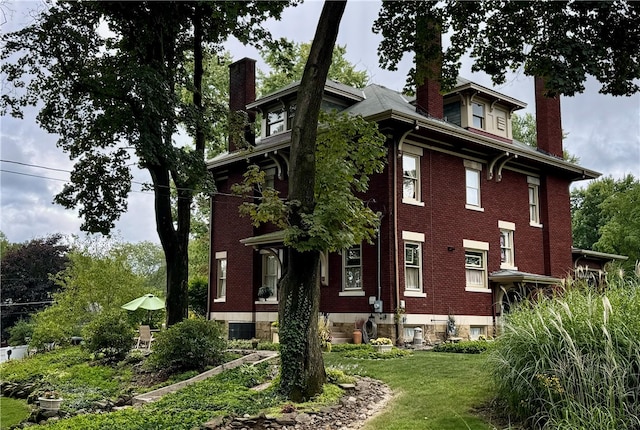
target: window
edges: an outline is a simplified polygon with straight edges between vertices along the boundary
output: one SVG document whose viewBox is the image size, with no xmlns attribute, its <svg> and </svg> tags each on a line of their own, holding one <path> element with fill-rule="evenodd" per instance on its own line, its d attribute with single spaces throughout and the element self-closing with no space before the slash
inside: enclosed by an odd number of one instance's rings
<svg viewBox="0 0 640 430">
<path fill-rule="evenodd" d="M 405 244 L 405 289 L 409 291 L 422 291 L 421 280 L 421 243 L 409 243 L 411 242 Z"/>
<path fill-rule="evenodd" d="M 485 328 L 480 326 L 470 326 L 470 329 L 469 336 L 471 340 L 479 340 L 480 336 L 485 336 Z"/>
<path fill-rule="evenodd" d="M 464 161 L 465 169 L 466 191 L 466 207 L 469 209 L 481 210 L 480 186 L 481 180 L 481 164 L 473 161 L 466 160 Z"/>
<path fill-rule="evenodd" d="M 402 148 L 403 191 L 403 203 L 418 205 L 422 206 L 421 197 L 421 182 L 420 161 L 423 154 L 423 149 L 416 146 L 405 144 Z"/>
<path fill-rule="evenodd" d="M 514 249 L 514 238 L 515 224 L 510 222 L 502 221 L 498 221 L 498 226 L 500 230 L 500 242 L 501 268 L 511 269 L 515 268 Z"/>
<path fill-rule="evenodd" d="M 419 201 L 419 179 L 418 162 L 419 158 L 417 156 L 408 154 L 403 154 L 402 160 L 403 162 L 403 199 Z"/>
<path fill-rule="evenodd" d="M 530 225 L 535 226 L 540 226 L 540 218 L 539 195 L 539 188 L 540 182 L 538 178 L 527 176 L 528 187 L 529 209 Z"/>
<path fill-rule="evenodd" d="M 271 135 L 285 131 L 285 110 L 282 108 L 276 110 L 268 112 L 267 117 L 267 136 L 271 136 Z"/>
<path fill-rule="evenodd" d="M 272 294 L 266 300 L 277 300 L 277 286 L 280 275 L 280 265 L 279 260 L 273 253 L 266 251 L 262 251 L 262 286 L 266 286 L 270 287 Z"/>
<path fill-rule="evenodd" d="M 464 239 L 463 244 L 465 251 L 465 264 L 466 286 L 466 291 L 485 292 L 492 292 L 488 287 L 487 270 L 487 256 L 489 248 L 489 243 Z"/>
<path fill-rule="evenodd" d="M 444 113 L 443 111 L 445 121 L 456 125 L 461 126 L 461 116 L 460 101 L 456 102 L 449 103 L 444 105 Z"/>
<path fill-rule="evenodd" d="M 343 252 L 344 282 L 344 290 L 362 290 L 362 272 L 361 249 L 361 245 L 357 245 L 348 249 Z"/>
<path fill-rule="evenodd" d="M 414 297 L 426 297 L 426 293 L 423 292 L 422 281 L 422 243 L 424 243 L 424 233 L 406 231 L 402 231 L 402 238 L 405 244 L 404 247 L 405 285 L 405 290 L 404 295 Z"/>
<path fill-rule="evenodd" d="M 507 230 L 501 230 L 500 233 L 501 262 L 501 267 L 513 267 L 513 231 Z"/>
<path fill-rule="evenodd" d="M 472 124 L 474 128 L 484 129 L 484 104 L 472 102 Z"/>
<path fill-rule="evenodd" d="M 216 299 L 222 301 L 226 298 L 226 290 L 227 268 L 227 255 L 226 250 L 222 252 L 215 252 L 216 266 Z"/>
<path fill-rule="evenodd" d="M 486 280 L 486 253 L 483 251 L 478 251 L 466 250 L 465 255 L 466 283 L 467 287 L 480 288 L 486 288 L 485 278 Z"/>
</svg>

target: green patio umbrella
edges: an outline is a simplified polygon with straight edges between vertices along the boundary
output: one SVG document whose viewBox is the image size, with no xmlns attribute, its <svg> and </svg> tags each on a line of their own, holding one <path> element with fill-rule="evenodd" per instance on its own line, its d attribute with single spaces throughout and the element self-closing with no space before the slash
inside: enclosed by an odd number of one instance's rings
<svg viewBox="0 0 640 430">
<path fill-rule="evenodd" d="M 146 294 L 127 303 L 120 307 L 127 310 L 134 311 L 140 309 L 144 309 L 148 310 L 148 319 L 150 324 L 151 318 L 151 311 L 165 308 L 165 301 L 157 297 L 152 294 Z"/>
<path fill-rule="evenodd" d="M 157 297 L 152 294 L 146 294 L 127 303 L 121 306 L 124 309 L 134 311 L 141 308 L 148 310 L 156 310 L 165 308 L 165 301 Z"/>
</svg>

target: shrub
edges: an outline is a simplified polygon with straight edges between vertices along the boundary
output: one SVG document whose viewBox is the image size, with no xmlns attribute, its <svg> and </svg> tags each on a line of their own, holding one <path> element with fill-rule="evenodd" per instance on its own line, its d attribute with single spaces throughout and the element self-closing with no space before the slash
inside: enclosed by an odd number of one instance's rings
<svg viewBox="0 0 640 430">
<path fill-rule="evenodd" d="M 332 346 L 332 352 L 344 352 L 358 350 L 371 350 L 371 346 L 366 344 L 356 344 L 342 343 L 340 344 L 336 344 Z"/>
<path fill-rule="evenodd" d="M 458 353 L 469 354 L 479 354 L 488 350 L 492 344 L 492 343 L 485 341 L 464 341 L 457 343 L 442 343 L 435 346 L 433 350 L 436 352 Z"/>
<path fill-rule="evenodd" d="M 58 324 L 54 318 L 41 318 L 41 316 L 47 315 L 50 308 L 48 308 L 36 315 L 36 321 L 34 325 L 31 341 L 30 341 L 29 345 L 38 349 L 48 349 L 49 345 L 68 345 L 71 337 L 74 335 L 74 328 L 67 325 Z"/>
<path fill-rule="evenodd" d="M 189 304 L 189 309 L 199 316 L 206 316 L 208 292 L 208 280 L 205 278 L 195 278 L 189 282 L 188 288 Z"/>
<path fill-rule="evenodd" d="M 327 367 L 325 371 L 327 378 L 327 382 L 333 384 L 351 384 L 355 383 L 356 379 L 354 376 L 348 375 L 342 370 L 334 367 Z"/>
<path fill-rule="evenodd" d="M 223 337 L 223 328 L 221 324 L 201 318 L 185 320 L 172 326 L 167 330 L 159 332 L 153 346 L 153 351 L 150 357 L 150 363 L 157 368 L 169 367 L 175 370 L 199 370 L 211 365 L 216 365 L 222 362 L 226 343 Z"/>
<path fill-rule="evenodd" d="M 8 342 L 10 346 L 24 345 L 28 343 L 28 339 L 32 338 L 33 330 L 33 323 L 27 320 L 22 319 L 17 322 L 11 327 L 7 330 L 10 336 Z"/>
<path fill-rule="evenodd" d="M 94 319 L 83 328 L 83 336 L 85 340 L 85 347 L 91 352 L 95 354 L 104 354 L 106 361 L 118 361 L 123 359 L 132 348 L 134 341 L 135 332 L 127 320 L 125 313 L 120 311 L 111 311 L 102 313 Z"/>
<path fill-rule="evenodd" d="M 507 316 L 503 335 L 497 339 L 492 359 L 499 397 L 514 415 L 544 428 L 583 429 L 621 429 L 640 428 L 640 309 L 640 280 L 632 284 L 608 289 L 604 294 L 598 294 L 585 287 L 568 290 L 562 297 L 541 299 L 534 303 L 526 303 Z"/>
</svg>

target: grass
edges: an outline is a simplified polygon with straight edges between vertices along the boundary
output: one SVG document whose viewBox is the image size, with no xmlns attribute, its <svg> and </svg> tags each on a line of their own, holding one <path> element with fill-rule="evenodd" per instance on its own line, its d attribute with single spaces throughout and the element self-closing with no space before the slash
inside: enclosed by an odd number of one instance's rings
<svg viewBox="0 0 640 430">
<path fill-rule="evenodd" d="M 413 355 L 392 360 L 368 360 L 352 359 L 337 353 L 324 354 L 325 364 L 342 368 L 351 373 L 367 376 L 384 381 L 394 390 L 396 396 L 382 413 L 368 423 L 363 430 L 405 430 L 422 429 L 427 430 L 494 429 L 495 427 L 480 416 L 474 409 L 488 403 L 493 397 L 486 355 L 451 354 L 430 352 L 415 352 Z"/>
<path fill-rule="evenodd" d="M 14 425 L 15 425 L 26 419 L 30 414 L 30 409 L 26 401 L 3 397 L 0 397 L 0 429 L 7 429 Z"/>
</svg>

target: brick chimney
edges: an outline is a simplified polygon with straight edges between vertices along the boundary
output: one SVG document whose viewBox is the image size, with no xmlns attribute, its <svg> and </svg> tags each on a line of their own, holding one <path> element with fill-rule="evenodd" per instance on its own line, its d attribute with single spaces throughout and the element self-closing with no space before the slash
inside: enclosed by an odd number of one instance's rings
<svg viewBox="0 0 640 430">
<path fill-rule="evenodd" d="M 255 112 L 246 110 L 246 105 L 256 100 L 255 69 L 255 60 L 248 58 L 244 58 L 230 65 L 229 66 L 230 79 L 229 90 L 230 127 L 228 147 L 230 153 L 245 145 L 241 140 L 244 132 L 244 139 L 252 145 L 255 143 L 255 136 L 252 125 L 255 121 Z M 233 124 L 233 120 L 238 118 L 237 112 L 247 113 L 248 125 L 242 130 L 234 130 Z"/>
<path fill-rule="evenodd" d="M 426 40 L 423 45 L 416 44 L 416 111 L 438 119 L 443 119 L 444 115 L 440 81 L 442 60 L 442 52 L 441 30 L 439 25 L 428 18 L 419 21 L 417 32 Z M 434 52 L 437 53 L 437 59 L 433 60 L 426 60 L 423 58 L 432 56 Z M 428 35 L 429 31 L 434 34 Z"/>
<path fill-rule="evenodd" d="M 560 100 L 560 95 L 549 97 L 545 96 L 545 91 L 544 79 L 540 77 L 535 77 L 535 93 L 536 115 L 537 141 L 538 148 L 547 153 L 562 158 L 563 156 L 562 134 Z"/>
</svg>

